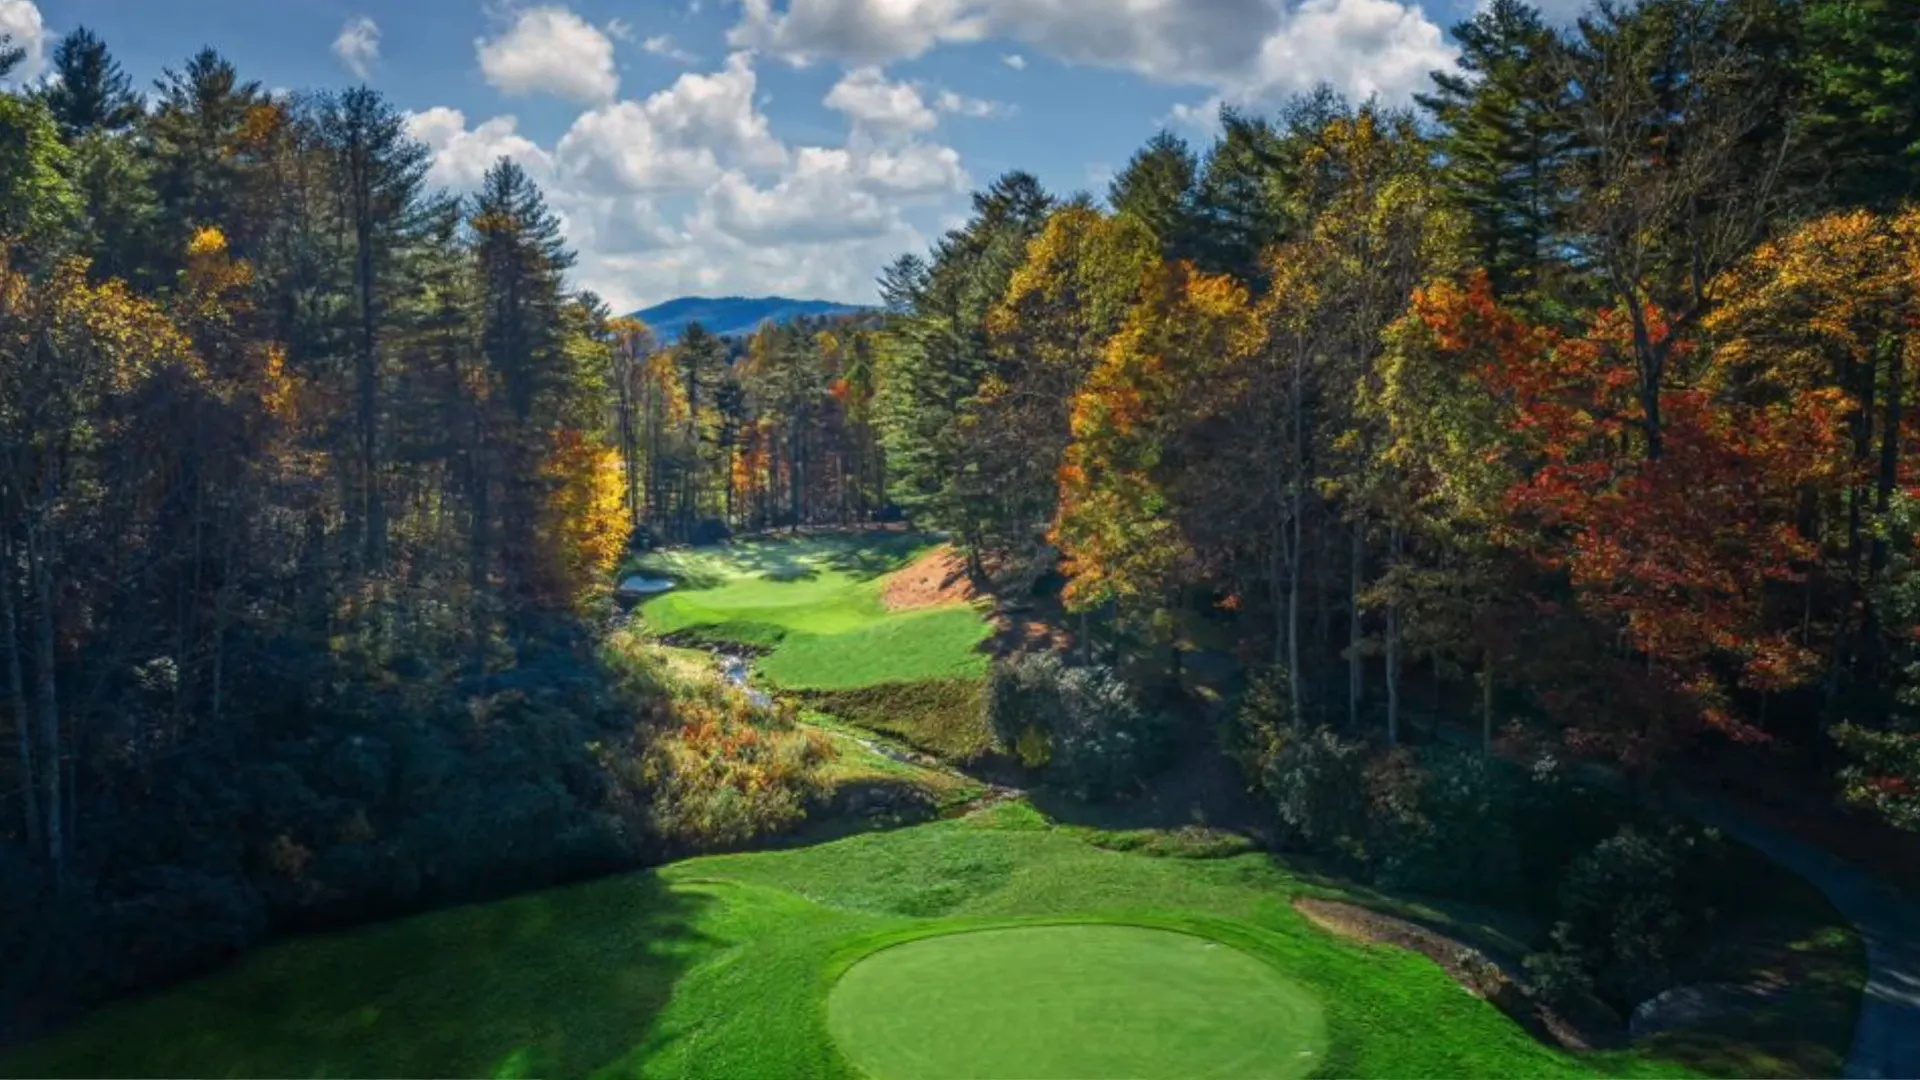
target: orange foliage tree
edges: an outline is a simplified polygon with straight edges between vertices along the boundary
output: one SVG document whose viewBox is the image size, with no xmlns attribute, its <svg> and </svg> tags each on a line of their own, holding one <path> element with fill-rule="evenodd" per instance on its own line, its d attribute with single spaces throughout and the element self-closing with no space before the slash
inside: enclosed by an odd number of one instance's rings
<svg viewBox="0 0 1920 1080">
<path fill-rule="evenodd" d="M 1635 323 L 1660 338 L 1667 332 L 1660 311 L 1649 309 L 1637 321 L 1602 311 L 1583 334 L 1566 338 L 1540 331 L 1494 305 L 1482 281 L 1467 290 L 1428 290 L 1415 309 L 1443 350 L 1476 353 L 1476 377 L 1502 405 L 1511 441 L 1496 451 L 1512 455 L 1521 479 L 1505 495 L 1506 540 L 1564 578 L 1582 611 L 1613 633 L 1638 663 L 1643 683 L 1604 727 L 1582 725 L 1625 759 L 1644 761 L 1697 721 L 1739 737 L 1757 734 L 1732 708 L 1732 690 L 1779 691 L 1806 682 L 1818 669 L 1818 657 L 1779 610 L 1782 587 L 1802 583 L 1819 556 L 1817 539 L 1803 531 L 1800 509 L 1811 494 L 1845 482 L 1845 395 L 1815 386 L 1771 400 L 1725 392 L 1723 354 L 1712 353 L 1660 393 L 1664 443 L 1658 456 L 1649 452 L 1631 350 Z M 1677 341 L 1669 354 L 1690 363 L 1698 357 L 1697 342 Z"/>
</svg>

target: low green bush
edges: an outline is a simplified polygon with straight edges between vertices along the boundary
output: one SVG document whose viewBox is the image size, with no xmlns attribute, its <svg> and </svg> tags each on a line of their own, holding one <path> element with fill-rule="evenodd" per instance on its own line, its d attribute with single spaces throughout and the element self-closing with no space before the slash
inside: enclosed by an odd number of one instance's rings
<svg viewBox="0 0 1920 1080">
<path fill-rule="evenodd" d="M 1317 728 L 1278 739 L 1260 778 L 1260 784 L 1272 800 L 1280 822 L 1296 845 L 1334 857 L 1353 867 L 1368 863 L 1368 843 L 1374 824 L 1369 789 L 1369 769 L 1374 757 L 1366 743 L 1343 738 L 1329 728 Z"/>
<path fill-rule="evenodd" d="M 1617 795 L 1573 779 L 1551 758 L 1528 767 L 1469 751 L 1433 746 L 1417 756 L 1417 790 L 1391 811 L 1390 828 L 1375 828 L 1378 881 L 1386 886 L 1552 914 L 1558 901 L 1558 884 L 1572 862 L 1622 826 L 1628 816 Z"/>
<path fill-rule="evenodd" d="M 1163 763 L 1170 732 L 1165 716 L 1140 708 L 1130 687 L 1109 668 L 1099 666 L 1069 667 L 1053 652 L 1021 655 L 995 663 L 990 671 L 985 702 L 985 720 L 1000 746 L 1052 782 L 1084 799 L 1107 799 L 1137 785 Z"/>
<path fill-rule="evenodd" d="M 1560 918 L 1554 926 L 1549 954 L 1531 962 L 1536 974 L 1549 976 L 1550 987 L 1579 988 L 1581 975 L 1600 998 L 1626 1011 L 1673 983 L 1673 972 L 1718 915 L 1716 880 L 1728 856 L 1717 834 L 1691 827 L 1673 827 L 1658 835 L 1629 826 L 1608 838 L 1572 863 L 1560 885 Z"/>
</svg>

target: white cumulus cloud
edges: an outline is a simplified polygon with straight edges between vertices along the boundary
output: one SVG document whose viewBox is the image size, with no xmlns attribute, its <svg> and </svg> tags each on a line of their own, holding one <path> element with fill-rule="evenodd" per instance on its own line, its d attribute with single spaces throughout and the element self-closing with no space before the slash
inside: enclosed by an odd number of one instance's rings
<svg viewBox="0 0 1920 1080">
<path fill-rule="evenodd" d="M 708 192 L 702 211 L 714 225 L 736 239 L 761 244 L 788 242 L 811 243 L 881 235 L 892 226 L 895 213 L 876 196 L 858 185 L 853 157 L 847 150 L 810 147 L 799 150 L 792 170 L 767 189 L 754 186 L 736 173 L 728 173 Z"/>
<path fill-rule="evenodd" d="M 1374 95 L 1399 100 L 1426 86 L 1432 71 L 1453 66 L 1458 52 L 1419 8 L 1391 0 L 1306 0 L 1288 21 L 1262 42 L 1260 52 L 1248 77 L 1237 89 L 1243 96 L 1260 97 L 1307 90 L 1324 81 L 1360 98 Z"/>
<path fill-rule="evenodd" d="M 674 296 L 698 293 L 777 294 L 871 303 L 878 272 L 903 252 L 922 250 L 928 243 L 911 216 L 961 209 L 971 181 L 956 150 L 930 141 L 922 131 L 896 128 L 881 133 L 856 123 L 842 146 L 786 146 L 759 109 L 761 91 L 750 53 L 735 53 L 715 70 L 685 73 L 647 97 L 594 103 L 552 144 L 540 145 L 522 133 L 512 115 L 477 120 L 452 108 L 434 108 L 407 115 L 408 130 L 433 151 L 430 181 L 458 192 L 472 191 L 498 157 L 514 158 L 538 181 L 579 258 L 570 279 L 624 312 Z M 919 106 L 931 119 L 938 116 L 924 99 Z"/>
<path fill-rule="evenodd" d="M 47 31 L 40 10 L 31 0 L 0 0 L 0 37 L 7 38 L 11 47 L 23 50 L 24 56 L 6 78 L 23 83 L 33 81 L 44 71 L 46 64 Z"/>
<path fill-rule="evenodd" d="M 1009 68 L 1019 72 L 1026 69 L 1027 65 L 1027 61 L 1023 55 L 1017 54 L 1008 54 L 1002 57 L 1002 63 Z"/>
<path fill-rule="evenodd" d="M 1429 70 L 1451 66 L 1457 53 L 1414 0 L 905 0 L 741 0 L 742 15 L 728 37 L 738 47 L 759 49 L 798 65 L 826 59 L 854 66 L 875 66 L 918 57 L 940 46 L 998 39 L 1016 41 L 1069 63 L 1127 71 L 1164 83 L 1205 87 L 1233 100 L 1256 100 L 1326 81 L 1351 94 L 1403 98 L 1422 85 Z M 1025 65 L 1024 56 L 1009 53 L 1002 61 L 1017 70 Z"/>
<path fill-rule="evenodd" d="M 373 63 L 379 59 L 381 34 L 378 25 L 371 17 L 359 16 L 347 20 L 332 45 L 332 50 L 337 59 L 358 79 L 365 80 L 369 78 Z"/>
<path fill-rule="evenodd" d="M 859 159 L 859 177 L 862 184 L 875 191 L 902 197 L 917 197 L 962 194 L 971 183 L 957 151 L 947 146 L 916 142 L 897 148 L 868 150 Z"/>
<path fill-rule="evenodd" d="M 965 96 L 950 90 L 944 90 L 939 93 L 936 103 L 938 109 L 942 112 L 969 118 L 986 118 L 1002 115 L 1009 111 L 1009 107 L 999 102 L 991 101 Z"/>
<path fill-rule="evenodd" d="M 937 116 L 926 104 L 915 87 L 905 82 L 889 82 L 878 68 L 866 67 L 850 71 L 832 87 L 822 104 L 846 115 L 857 125 L 867 130 L 881 132 L 921 132 L 930 130 L 938 124 Z"/>
<path fill-rule="evenodd" d="M 681 64 L 690 64 L 698 61 L 696 55 L 678 46 L 670 35 L 661 34 L 646 38 L 642 44 L 642 49 L 649 54 L 669 59 Z"/>
<path fill-rule="evenodd" d="M 482 73 L 491 85 L 512 97 L 543 93 L 592 104 L 613 99 L 620 81 L 615 67 L 613 43 L 607 34 L 564 7 L 538 7 L 520 11 L 511 26 L 497 38 L 476 40 L 476 49 Z"/>
<path fill-rule="evenodd" d="M 767 117 L 755 107 L 756 76 L 749 56 L 738 54 L 731 56 L 723 70 L 710 74 L 687 73 L 643 101 L 619 101 L 582 113 L 559 141 L 556 152 L 560 168 L 574 181 L 596 190 L 627 192 L 691 191 L 713 183 L 725 169 L 772 170 L 787 162 L 787 149 L 773 136 Z"/>
<path fill-rule="evenodd" d="M 539 182 L 545 182 L 553 176 L 553 158 L 530 139 L 518 134 L 515 116 L 492 117 L 470 130 L 463 112 L 442 106 L 406 115 L 407 132 L 434 152 L 428 175 L 428 183 L 457 192 L 468 192 L 478 187 L 486 170 L 502 157 L 512 158 Z"/>
</svg>

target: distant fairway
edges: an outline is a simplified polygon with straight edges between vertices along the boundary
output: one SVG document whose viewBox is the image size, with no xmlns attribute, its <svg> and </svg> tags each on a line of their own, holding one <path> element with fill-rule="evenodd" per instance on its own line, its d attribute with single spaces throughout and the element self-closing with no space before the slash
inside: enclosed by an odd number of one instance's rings
<svg viewBox="0 0 1920 1080">
<path fill-rule="evenodd" d="M 1326 1039 L 1322 1012 L 1314 997 L 1269 964 L 1227 945 L 1185 933 L 1121 925 L 1053 925 L 954 933 L 893 945 L 858 962 L 838 981 L 829 998 L 827 1027 L 851 1063 L 878 1080 L 1029 1078 L 1055 1080 L 1089 1077 L 1166 1078 L 1287 1078 L 1307 1075 L 1322 1062 Z"/>
<path fill-rule="evenodd" d="M 658 636 L 680 633 L 771 649 L 759 665 L 759 673 L 775 687 L 796 690 L 843 690 L 889 683 L 979 677 L 986 663 L 977 648 L 990 631 L 981 614 L 964 604 L 894 612 L 880 602 L 885 577 L 935 545 L 929 537 L 901 534 L 889 536 L 842 536 L 754 540 L 713 547 L 654 553 L 628 569 L 675 580 L 675 591 L 648 601 L 640 608 L 647 632 Z"/>
</svg>

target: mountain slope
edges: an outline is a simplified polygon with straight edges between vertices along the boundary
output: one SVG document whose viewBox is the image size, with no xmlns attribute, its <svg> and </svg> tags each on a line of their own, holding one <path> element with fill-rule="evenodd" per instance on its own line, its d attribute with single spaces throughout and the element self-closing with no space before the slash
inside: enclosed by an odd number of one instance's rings
<svg viewBox="0 0 1920 1080">
<path fill-rule="evenodd" d="M 651 328 L 662 343 L 675 342 L 689 323 L 698 322 L 709 332 L 723 336 L 750 333 L 764 322 L 785 323 L 799 318 L 852 314 L 871 309 L 858 306 L 818 300 L 799 300 L 777 297 L 748 298 L 740 297 L 706 298 L 702 296 L 674 299 L 637 312 L 633 315 Z"/>
</svg>

